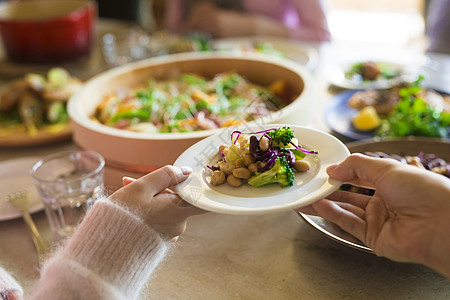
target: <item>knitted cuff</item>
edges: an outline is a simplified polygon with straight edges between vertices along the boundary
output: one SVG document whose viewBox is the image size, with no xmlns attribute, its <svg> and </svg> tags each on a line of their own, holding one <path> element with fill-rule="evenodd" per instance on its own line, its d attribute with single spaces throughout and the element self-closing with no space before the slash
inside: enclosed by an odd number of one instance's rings
<svg viewBox="0 0 450 300">
<path fill-rule="evenodd" d="M 13 295 L 17 297 L 19 296 L 23 297 L 23 292 L 22 288 L 13 277 L 9 274 L 2 268 L 0 266 L 0 299 L 14 299 Z"/>
<path fill-rule="evenodd" d="M 67 256 L 103 278 L 114 286 L 120 286 L 125 294 L 133 294 L 141 290 L 158 264 L 164 257 L 169 247 L 167 242 L 163 241 L 157 232 L 145 224 L 139 218 L 120 206 L 107 200 L 98 200 L 67 245 L 61 255 Z"/>
</svg>

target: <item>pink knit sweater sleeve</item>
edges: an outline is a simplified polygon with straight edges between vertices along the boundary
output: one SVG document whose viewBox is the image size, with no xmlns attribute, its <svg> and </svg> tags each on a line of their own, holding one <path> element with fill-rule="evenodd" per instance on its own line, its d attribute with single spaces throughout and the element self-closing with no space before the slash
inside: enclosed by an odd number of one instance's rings
<svg viewBox="0 0 450 300">
<path fill-rule="evenodd" d="M 311 42 L 325 42 L 330 40 L 330 34 L 327 21 L 325 0 L 284 0 L 280 1 L 266 0 L 243 0 L 247 13 L 268 17 L 284 25 L 290 38 Z"/>
<path fill-rule="evenodd" d="M 99 200 L 87 215 L 77 231 L 65 247 L 53 256 L 44 266 L 40 279 L 33 290 L 30 299 L 136 299 L 149 279 L 158 264 L 166 254 L 168 246 L 154 230 L 145 224 L 137 217 L 123 208 L 106 200 Z"/>
<path fill-rule="evenodd" d="M 245 9 L 245 13 L 259 16 L 263 16 L 282 24 L 287 29 L 287 33 L 289 37 L 294 39 L 311 42 L 323 42 L 330 41 L 331 37 L 327 21 L 325 0 L 282 0 L 278 1 L 270 0 L 241 0 Z M 185 4 L 191 0 L 167 0 L 166 4 L 165 25 L 167 29 L 177 33 L 181 33 L 187 28 L 184 28 L 185 23 L 184 8 Z M 254 34 L 267 34 L 264 32 L 254 32 Z"/>
<path fill-rule="evenodd" d="M 22 299 L 23 295 L 23 291 L 22 288 L 12 276 L 6 271 L 2 268 L 0 266 L 0 299 Z"/>
<path fill-rule="evenodd" d="M 325 42 L 330 41 L 331 37 L 328 26 L 325 5 L 323 0 L 310 1 L 300 0 L 292 0 L 292 4 L 298 14 L 301 25 L 293 28 L 289 28 L 290 36 L 294 39 L 317 42 Z"/>
</svg>

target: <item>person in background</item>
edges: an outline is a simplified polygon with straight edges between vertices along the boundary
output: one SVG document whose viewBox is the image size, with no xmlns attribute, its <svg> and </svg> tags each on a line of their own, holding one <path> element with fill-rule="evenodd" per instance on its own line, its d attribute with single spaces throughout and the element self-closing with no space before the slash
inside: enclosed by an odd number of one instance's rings
<svg viewBox="0 0 450 300">
<path fill-rule="evenodd" d="M 216 0 L 212 1 L 192 0 L 167 0 L 166 5 L 166 11 L 165 24 L 167 29 L 180 34 L 193 31 L 207 32 L 215 38 L 238 36 L 257 35 L 278 36 L 316 43 L 331 41 L 323 2 L 319 0 L 285 0 L 281 1 L 263 0 Z"/>
<path fill-rule="evenodd" d="M 450 222 L 450 179 L 442 175 L 414 166 L 403 164 L 393 159 L 383 158 L 374 158 L 360 154 L 353 154 L 339 164 L 331 166 L 326 171 L 331 178 L 357 186 L 375 189 L 375 194 L 371 196 L 339 190 L 309 206 L 299 209 L 301 212 L 318 215 L 337 225 L 357 238 L 373 250 L 375 254 L 400 262 L 419 263 L 434 269 L 450 279 L 450 240 L 449 236 Z"/>
<path fill-rule="evenodd" d="M 125 186 L 114 193 L 106 199 L 98 200 L 87 214 L 77 230 L 64 247 L 54 254 L 44 265 L 40 278 L 28 299 L 137 299 L 155 269 L 165 256 L 176 240 L 186 229 L 186 218 L 205 212 L 190 205 L 168 189 L 186 179 L 193 170 L 187 167 L 165 166 L 137 180 L 125 177 L 123 181 Z M 0 299 L 23 299 L 23 291 L 19 284 L 4 270 L 0 267 Z"/>
<path fill-rule="evenodd" d="M 425 21 L 426 27 L 426 34 L 429 39 L 429 46 L 426 52 L 433 52 L 437 53 L 450 54 L 450 0 L 431 0 L 427 2 L 427 9 Z"/>
</svg>

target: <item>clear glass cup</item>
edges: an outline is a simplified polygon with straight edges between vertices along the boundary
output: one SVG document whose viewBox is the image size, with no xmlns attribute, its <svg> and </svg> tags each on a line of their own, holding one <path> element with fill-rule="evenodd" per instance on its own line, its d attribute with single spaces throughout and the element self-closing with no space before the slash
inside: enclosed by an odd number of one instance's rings
<svg viewBox="0 0 450 300">
<path fill-rule="evenodd" d="M 31 174 L 38 191 L 43 201 L 46 213 L 53 236 L 57 239 L 72 234 L 83 217 L 97 199 L 101 197 L 103 193 L 104 183 L 104 172 L 105 160 L 101 155 L 93 151 L 75 150 L 77 151 L 67 151 L 50 155 L 37 162 L 31 169 Z"/>
<path fill-rule="evenodd" d="M 125 29 L 107 33 L 102 38 L 102 50 L 103 58 L 110 67 L 114 67 L 140 60 L 153 56 L 149 47 L 150 43 L 150 36 L 140 28 L 134 28 L 130 29 Z"/>
</svg>

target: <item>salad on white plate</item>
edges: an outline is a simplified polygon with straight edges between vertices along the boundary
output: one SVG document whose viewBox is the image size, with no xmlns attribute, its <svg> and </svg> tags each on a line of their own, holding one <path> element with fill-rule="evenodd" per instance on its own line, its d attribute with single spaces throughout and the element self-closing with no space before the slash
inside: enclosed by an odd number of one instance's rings
<svg viewBox="0 0 450 300">
<path fill-rule="evenodd" d="M 209 211 L 232 214 L 262 214 L 290 210 L 310 204 L 335 191 L 342 183 L 330 179 L 326 173 L 326 167 L 343 161 L 349 154 L 347 147 L 335 137 L 327 133 L 314 129 L 302 126 L 267 124 L 225 128 L 217 134 L 202 140 L 189 148 L 175 161 L 174 166 L 189 166 L 193 168 L 193 172 L 189 178 L 175 187 L 176 192 L 184 199 L 193 205 Z M 293 132 L 292 141 L 294 145 L 287 148 L 272 147 L 263 152 L 258 148 L 259 155 L 266 157 L 262 158 L 266 164 L 253 172 L 254 179 L 259 176 L 255 181 L 249 178 L 238 180 L 254 182 L 253 186 L 249 184 L 242 184 L 238 187 L 230 184 L 213 184 L 211 178 L 220 161 L 223 162 L 223 145 L 234 145 L 237 134 L 241 135 L 254 136 L 259 140 L 275 130 L 287 127 Z M 306 161 L 309 166 L 307 170 L 297 172 L 293 169 L 289 170 L 286 166 L 293 166 L 294 160 Z M 250 141 L 240 150 L 244 156 L 250 153 Z M 278 168 L 281 160 L 289 160 L 289 163 L 283 163 L 283 168 Z M 275 174 L 273 168 L 286 171 Z M 296 152 L 299 159 L 294 158 Z M 265 168 L 268 163 L 273 163 Z M 227 164 L 227 156 L 224 155 Z M 289 177 L 289 180 L 282 180 Z"/>
</svg>

